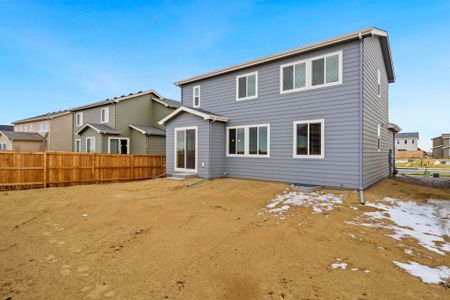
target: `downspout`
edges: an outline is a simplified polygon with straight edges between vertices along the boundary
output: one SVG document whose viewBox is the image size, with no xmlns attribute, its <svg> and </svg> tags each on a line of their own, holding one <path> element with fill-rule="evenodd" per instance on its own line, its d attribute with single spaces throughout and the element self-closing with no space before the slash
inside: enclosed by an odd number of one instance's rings
<svg viewBox="0 0 450 300">
<path fill-rule="evenodd" d="M 359 155 L 360 161 L 360 174 L 359 179 L 360 183 L 359 187 L 360 193 L 360 203 L 364 205 L 365 203 L 364 195 L 363 176 L 363 128 L 364 130 L 363 121 L 363 101 L 364 103 L 363 96 L 364 96 L 363 91 L 363 53 L 364 55 L 363 48 L 363 41 L 364 41 L 361 33 L 359 33 L 359 37 L 360 43 L 359 42 L 360 54 L 360 146 L 359 144 L 360 151 Z"/>
<path fill-rule="evenodd" d="M 212 155 L 211 146 L 211 123 L 215 121 L 213 120 L 209 120 L 209 151 L 209 155 L 208 160 L 209 158 L 208 165 L 208 171 L 209 169 L 208 179 L 212 178 L 211 177 L 212 170 L 211 165 L 211 153 Z"/>
</svg>

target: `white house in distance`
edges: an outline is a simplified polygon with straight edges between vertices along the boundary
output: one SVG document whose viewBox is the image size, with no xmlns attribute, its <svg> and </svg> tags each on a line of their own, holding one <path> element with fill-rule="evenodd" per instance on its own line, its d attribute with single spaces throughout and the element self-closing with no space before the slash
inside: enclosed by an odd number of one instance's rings
<svg viewBox="0 0 450 300">
<path fill-rule="evenodd" d="M 417 132 L 407 132 L 403 133 L 397 133 L 395 137 L 395 145 L 396 151 L 419 151 L 418 144 L 419 137 L 419 133 Z"/>
</svg>

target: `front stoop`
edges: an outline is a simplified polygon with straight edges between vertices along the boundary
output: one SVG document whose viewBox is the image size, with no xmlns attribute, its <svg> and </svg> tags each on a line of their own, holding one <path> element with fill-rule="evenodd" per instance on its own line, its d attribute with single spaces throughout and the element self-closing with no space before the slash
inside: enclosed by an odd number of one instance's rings
<svg viewBox="0 0 450 300">
<path fill-rule="evenodd" d="M 197 174 L 198 173 L 184 172 L 176 172 L 178 173 L 173 173 L 172 176 L 166 178 L 176 180 L 182 180 L 190 178 L 194 178 L 198 177 Z"/>
</svg>

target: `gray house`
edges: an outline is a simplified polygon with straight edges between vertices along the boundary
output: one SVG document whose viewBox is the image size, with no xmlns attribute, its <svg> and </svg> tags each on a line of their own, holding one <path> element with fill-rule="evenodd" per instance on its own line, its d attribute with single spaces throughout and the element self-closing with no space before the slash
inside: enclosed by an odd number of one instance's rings
<svg viewBox="0 0 450 300">
<path fill-rule="evenodd" d="M 172 100 L 163 97 L 153 90 L 149 90 L 113 98 L 71 109 L 73 113 L 73 122 L 74 152 L 90 152 L 120 154 L 165 154 L 165 128 L 158 124 L 158 120 L 166 116 L 179 107 L 179 102 Z"/>
<path fill-rule="evenodd" d="M 372 27 L 366 29 L 302 47 L 261 58 L 176 82 L 182 90 L 182 106 L 159 122 L 166 127 L 167 174 L 174 175 L 178 173 L 193 174 L 205 178 L 227 176 L 360 189 L 366 188 L 389 175 L 393 170 L 394 133 L 399 131 L 398 126 L 389 122 L 388 86 L 395 78 L 387 32 Z"/>
<path fill-rule="evenodd" d="M 395 137 L 395 147 L 396 151 L 417 151 L 419 150 L 418 146 L 419 134 L 418 132 L 404 132 L 400 133 L 397 133 Z"/>
</svg>

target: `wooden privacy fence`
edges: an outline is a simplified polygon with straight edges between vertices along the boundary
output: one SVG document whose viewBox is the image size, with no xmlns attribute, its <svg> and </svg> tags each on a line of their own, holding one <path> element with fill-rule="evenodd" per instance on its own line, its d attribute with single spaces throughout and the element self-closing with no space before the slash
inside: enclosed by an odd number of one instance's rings
<svg viewBox="0 0 450 300">
<path fill-rule="evenodd" d="M 396 159 L 409 159 L 407 158 L 413 159 L 417 159 L 424 158 L 425 156 L 425 152 L 421 151 L 396 151 L 395 154 Z"/>
<path fill-rule="evenodd" d="M 58 152 L 28 152 L 0 151 L 0 189 L 4 190 L 75 185 L 84 184 L 102 183 L 139 180 L 152 178 L 161 175 L 165 173 L 165 155 L 128 155 Z"/>
</svg>

